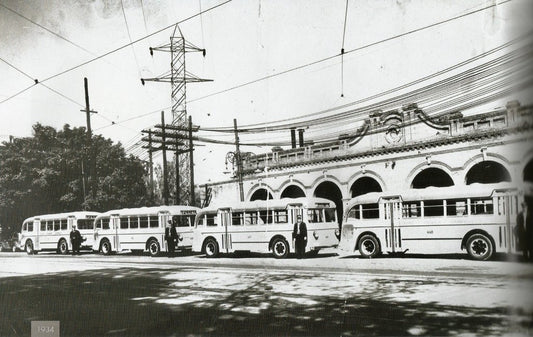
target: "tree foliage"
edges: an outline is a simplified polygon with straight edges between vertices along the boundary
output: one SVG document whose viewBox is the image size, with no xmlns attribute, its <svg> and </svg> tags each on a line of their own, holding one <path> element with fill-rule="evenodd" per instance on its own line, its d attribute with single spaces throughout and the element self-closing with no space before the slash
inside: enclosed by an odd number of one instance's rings
<svg viewBox="0 0 533 337">
<path fill-rule="evenodd" d="M 122 146 L 100 136 L 92 136 L 92 143 L 96 159 L 96 193 L 92 193 L 91 188 L 94 177 L 89 175 L 90 154 L 87 147 L 87 134 L 84 127 L 74 128 L 66 125 L 59 131 L 51 127 L 35 123 L 32 137 L 16 138 L 9 142 L 4 142 L 0 148 L 0 223 L 4 229 L 4 237 L 18 231 L 23 219 L 33 215 L 81 210 L 103 211 L 118 208 L 143 206 L 149 204 L 147 188 L 145 181 L 146 171 L 141 160 L 132 156 L 127 156 Z"/>
</svg>

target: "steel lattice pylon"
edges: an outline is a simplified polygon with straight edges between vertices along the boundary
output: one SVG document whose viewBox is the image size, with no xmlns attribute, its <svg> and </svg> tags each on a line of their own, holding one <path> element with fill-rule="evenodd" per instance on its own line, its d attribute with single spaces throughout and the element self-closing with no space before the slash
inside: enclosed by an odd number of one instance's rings
<svg viewBox="0 0 533 337">
<path fill-rule="evenodd" d="M 176 25 L 169 44 L 155 48 L 150 48 L 151 54 L 153 50 L 160 51 L 170 51 L 171 55 L 171 71 L 156 78 L 143 79 L 143 81 L 171 82 L 172 121 L 172 125 L 179 127 L 180 131 L 176 131 L 180 136 L 181 139 L 188 139 L 189 135 L 187 129 L 189 128 L 189 124 L 186 107 L 186 84 L 193 82 L 203 82 L 212 80 L 201 79 L 186 71 L 185 54 L 188 52 L 202 52 L 205 57 L 205 50 L 197 47 L 186 41 L 178 25 Z M 190 159 L 190 149 L 183 145 L 176 153 L 176 161 L 179 173 L 177 176 L 178 180 L 176 194 L 176 204 L 195 204 L 191 193 L 192 181 L 191 177 L 192 169 Z"/>
</svg>

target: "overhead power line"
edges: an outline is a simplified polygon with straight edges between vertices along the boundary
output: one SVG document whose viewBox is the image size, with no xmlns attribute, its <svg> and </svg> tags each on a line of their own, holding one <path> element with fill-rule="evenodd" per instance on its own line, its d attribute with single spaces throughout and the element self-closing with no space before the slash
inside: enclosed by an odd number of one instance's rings
<svg viewBox="0 0 533 337">
<path fill-rule="evenodd" d="M 174 27 L 177 25 L 192 19 L 202 14 L 210 11 L 226 4 L 233 0 L 226 0 L 226 1 L 211 7 L 201 12 L 192 15 L 186 18 L 151 33 L 131 42 L 116 48 L 105 53 L 88 60 L 77 65 L 64 70 L 60 72 L 38 81 L 41 82 L 45 82 L 86 65 L 130 46 L 134 44 L 144 40 L 150 37 L 166 30 Z M 15 97 L 28 90 L 32 88 L 36 84 L 25 88 L 1 101 L 0 100 L 0 104 L 10 100 Z"/>
<path fill-rule="evenodd" d="M 383 43 L 434 27 L 474 14 L 481 12 L 486 10 L 509 2 L 514 0 L 505 0 L 498 3 L 492 4 L 477 10 L 472 11 L 441 21 L 422 27 L 397 35 L 384 39 L 362 46 L 343 52 L 347 54 L 369 48 L 379 44 Z M 275 77 L 299 70 L 343 55 L 342 53 L 339 53 L 302 65 L 269 75 L 247 82 L 210 94 L 187 101 L 190 103 L 201 100 L 237 89 Z"/>
</svg>

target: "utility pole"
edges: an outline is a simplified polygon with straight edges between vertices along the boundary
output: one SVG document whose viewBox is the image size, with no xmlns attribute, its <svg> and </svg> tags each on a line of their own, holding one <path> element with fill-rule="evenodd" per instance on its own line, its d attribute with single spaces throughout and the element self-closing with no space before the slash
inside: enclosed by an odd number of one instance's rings
<svg viewBox="0 0 533 337">
<path fill-rule="evenodd" d="M 96 154 L 93 148 L 92 143 L 92 135 L 90 115 L 92 113 L 98 113 L 90 109 L 89 99 L 88 84 L 88 80 L 85 76 L 84 80 L 85 100 L 86 105 L 85 110 L 80 110 L 86 112 L 87 132 L 87 146 L 89 154 L 90 161 L 88 178 L 90 176 L 91 184 L 91 189 L 93 200 L 96 196 L 97 187 L 96 166 Z"/>
<path fill-rule="evenodd" d="M 152 146 L 152 135 L 150 132 L 148 135 L 149 149 L 148 148 L 149 157 L 149 171 L 150 179 L 149 177 L 150 189 L 150 199 L 152 203 L 154 200 L 154 186 L 153 167 L 153 160 L 152 151 L 153 153 Z"/>
<path fill-rule="evenodd" d="M 168 178 L 167 167 L 166 146 L 165 124 L 164 115 L 164 111 L 162 111 L 161 114 L 162 133 L 162 137 L 163 169 L 163 194 L 164 204 L 167 205 L 169 204 L 169 200 Z"/>
<path fill-rule="evenodd" d="M 170 43 L 159 47 L 154 48 L 150 47 L 150 52 L 153 56 L 153 51 L 159 51 L 170 52 L 171 56 L 171 68 L 168 74 L 153 78 L 142 78 L 140 82 L 144 85 L 146 81 L 163 82 L 167 82 L 171 84 L 172 119 L 171 125 L 179 127 L 177 132 L 183 140 L 187 138 L 187 132 L 186 87 L 186 83 L 212 81 L 210 80 L 202 79 L 186 71 L 185 64 L 185 55 L 189 52 L 202 52 L 205 57 L 206 49 L 199 48 L 186 41 L 178 25 L 176 25 L 173 34 L 170 38 Z M 190 159 L 191 149 L 186 150 L 176 150 L 176 202 L 179 204 L 183 202 L 192 200 L 190 191 L 194 189 L 192 167 L 192 162 Z"/>
<path fill-rule="evenodd" d="M 235 142 L 236 146 L 235 159 L 237 163 L 237 175 L 240 198 L 240 201 L 244 201 L 243 181 L 242 178 L 242 163 L 239 143 L 239 139 L 237 125 L 237 121 L 238 120 L 234 119 L 234 124 Z"/>
<path fill-rule="evenodd" d="M 190 153 L 189 151 L 190 169 L 190 204 L 191 206 L 195 206 L 195 197 L 194 176 L 194 164 L 193 155 L 194 151 L 193 144 L 193 132 L 192 117 L 190 116 L 188 117 L 189 127 L 189 147 Z"/>
</svg>

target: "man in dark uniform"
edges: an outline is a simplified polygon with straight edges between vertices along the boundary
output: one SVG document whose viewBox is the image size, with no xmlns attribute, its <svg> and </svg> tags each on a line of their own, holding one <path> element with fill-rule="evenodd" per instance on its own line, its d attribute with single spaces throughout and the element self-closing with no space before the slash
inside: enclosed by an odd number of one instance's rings
<svg viewBox="0 0 533 337">
<path fill-rule="evenodd" d="M 530 213 L 526 201 L 522 201 L 522 210 L 517 216 L 516 224 L 516 229 L 515 233 L 518 237 L 518 247 L 522 250 L 524 258 L 531 260 L 533 259 L 533 233 L 532 222 L 533 218 Z"/>
<path fill-rule="evenodd" d="M 305 250 L 307 242 L 307 229 L 306 225 L 302 220 L 302 215 L 297 215 L 297 221 L 294 225 L 293 231 L 292 235 L 296 253 L 297 259 L 301 259 L 305 257 Z"/>
<path fill-rule="evenodd" d="M 83 239 L 80 233 L 76 228 L 76 225 L 73 225 L 70 233 L 70 237 L 72 248 L 72 255 L 79 254 L 80 254 L 80 247 L 83 240 Z"/>
<path fill-rule="evenodd" d="M 176 243 L 178 238 L 176 227 L 175 223 L 173 221 L 169 220 L 170 227 L 166 227 L 165 232 L 165 238 L 167 242 L 169 257 L 174 255 Z"/>
</svg>

